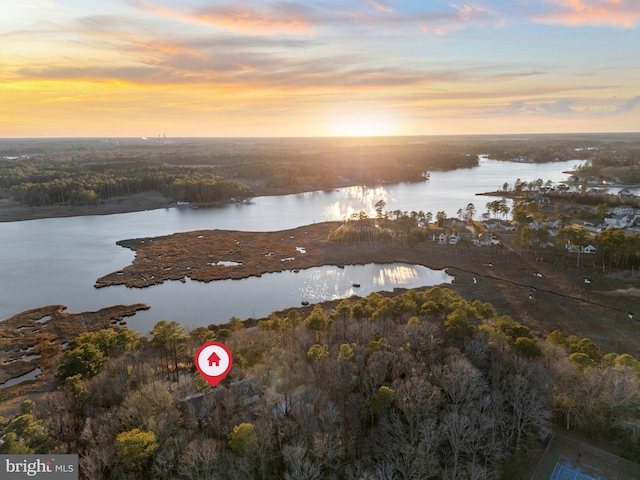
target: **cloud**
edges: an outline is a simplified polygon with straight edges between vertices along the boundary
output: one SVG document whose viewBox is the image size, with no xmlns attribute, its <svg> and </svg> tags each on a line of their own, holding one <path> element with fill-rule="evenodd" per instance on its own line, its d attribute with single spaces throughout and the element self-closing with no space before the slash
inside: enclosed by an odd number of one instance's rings
<svg viewBox="0 0 640 480">
<path fill-rule="evenodd" d="M 523 78 L 543 75 L 547 72 L 541 71 L 527 71 L 523 72 L 508 72 L 492 75 L 491 78 L 496 81 L 515 80 Z"/>
<path fill-rule="evenodd" d="M 543 103 L 538 106 L 542 113 L 555 115 L 556 114 L 572 114 L 578 111 L 572 107 L 575 105 L 575 101 L 572 99 L 561 99 L 554 102 L 548 103 Z"/>
<path fill-rule="evenodd" d="M 620 28 L 634 28 L 640 21 L 640 11 L 637 0 L 546 0 L 546 4 L 550 6 L 548 10 L 532 16 L 533 20 L 539 23 L 568 25 L 569 26 L 601 26 L 605 25 Z"/>
<path fill-rule="evenodd" d="M 166 6 L 144 1 L 132 0 L 131 3 L 146 12 L 200 24 L 208 25 L 238 33 L 253 35 L 273 35 L 277 34 L 306 35 L 313 33 L 314 29 L 309 8 L 284 1 L 267 7 L 253 4 L 245 6 L 230 3 L 203 7 L 188 11 L 182 11 Z"/>
<path fill-rule="evenodd" d="M 49 67 L 27 67 L 23 68 L 18 71 L 21 80 L 44 80 L 67 81 L 112 82 L 116 82 L 142 84 L 164 84 L 166 79 L 166 71 L 160 68 L 144 67 L 119 67 L 115 68 L 92 66 L 94 67 L 47 66 Z"/>
<path fill-rule="evenodd" d="M 618 105 L 616 109 L 619 112 L 629 112 L 637 109 L 640 105 L 640 96 L 635 96 L 625 101 Z"/>
<path fill-rule="evenodd" d="M 302 13 L 303 8 L 290 6 L 282 3 L 281 6 L 271 11 L 263 9 L 239 7 L 227 5 L 203 8 L 188 16 L 193 20 L 200 23 L 210 24 L 236 32 L 255 34 L 263 34 L 272 35 L 278 33 L 309 35 L 313 32 L 312 24 Z"/>
<path fill-rule="evenodd" d="M 640 96 L 635 96 L 627 99 L 579 97 L 551 98 L 540 98 L 530 97 L 522 100 L 514 101 L 501 107 L 491 110 L 487 110 L 477 113 L 481 115 L 502 116 L 520 116 L 557 117 L 561 118 L 567 116 L 590 118 L 607 117 L 637 110 L 640 106 Z"/>
<path fill-rule="evenodd" d="M 374 0 L 366 0 L 366 3 L 375 9 L 376 11 L 386 13 L 393 13 L 394 9 L 393 8 L 378 1 Z"/>
<path fill-rule="evenodd" d="M 464 20 L 468 20 L 475 17 L 482 16 L 491 12 L 487 7 L 481 5 L 473 4 L 463 4 L 459 5 L 455 4 L 451 4 L 451 7 L 458 11 L 457 12 L 458 17 Z"/>
<path fill-rule="evenodd" d="M 451 10 L 434 14 L 430 14 L 426 15 L 421 23 L 421 29 L 425 32 L 434 32 L 438 35 L 441 36 L 454 31 L 459 30 L 473 26 L 484 26 L 491 25 L 495 27 L 500 27 L 504 25 L 505 20 L 503 16 L 496 11 L 485 6 L 473 3 L 464 3 L 462 4 L 450 4 Z"/>
<path fill-rule="evenodd" d="M 367 59 L 353 55 L 313 56 L 303 60 L 252 48 L 219 48 L 224 38 L 213 37 L 206 41 L 199 39 L 196 47 L 186 39 L 172 41 L 141 38 L 128 34 L 116 47 L 134 62 L 126 66 L 117 66 L 109 62 L 101 63 L 97 61 L 81 65 L 52 63 L 38 67 L 30 66 L 19 69 L 13 73 L 13 80 L 91 81 L 95 83 L 106 82 L 118 82 L 141 85 L 190 85 L 194 87 L 219 88 L 231 87 L 246 90 L 274 90 L 288 94 L 293 91 L 315 92 L 325 88 L 331 92 L 373 90 L 425 84 L 442 78 L 443 73 L 434 73 L 427 76 L 425 72 L 407 67 L 393 67 L 368 64 Z"/>
</svg>

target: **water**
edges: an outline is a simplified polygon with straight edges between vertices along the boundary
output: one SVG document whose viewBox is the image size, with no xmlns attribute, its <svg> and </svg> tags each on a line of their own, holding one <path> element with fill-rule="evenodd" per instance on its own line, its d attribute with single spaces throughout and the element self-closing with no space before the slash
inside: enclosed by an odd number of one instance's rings
<svg viewBox="0 0 640 480">
<path fill-rule="evenodd" d="M 36 368 L 29 372 L 23 375 L 8 380 L 0 385 L 0 390 L 17 384 L 28 380 L 32 380 L 36 378 L 42 371 L 38 366 Z"/>
<path fill-rule="evenodd" d="M 422 266 L 397 263 L 386 265 L 377 264 L 357 265 L 348 265 L 343 268 L 328 266 L 305 269 L 298 272 L 288 271 L 264 274 L 260 277 L 253 277 L 237 280 L 228 280 L 206 283 L 188 280 L 184 283 L 174 281 L 142 289 L 132 289 L 122 286 L 102 288 L 121 303 L 142 302 L 152 306 L 150 310 L 138 312 L 128 326 L 146 334 L 158 320 L 177 320 L 186 327 L 225 323 L 233 316 L 243 319 L 267 317 L 273 311 L 299 305 L 305 300 L 311 303 L 359 295 L 363 296 L 375 291 L 437 285 L 451 282 L 453 278 L 443 271 L 433 270 Z"/>
<path fill-rule="evenodd" d="M 161 235 L 203 229 L 229 229 L 253 231 L 277 231 L 322 221 L 343 219 L 361 210 L 374 214 L 376 201 L 385 200 L 387 210 L 445 212 L 452 217 L 469 203 L 474 203 L 478 216 L 483 212 L 490 197 L 477 197 L 476 193 L 499 190 L 504 182 L 512 184 L 518 178 L 529 182 L 539 178 L 556 182 L 567 178 L 562 172 L 573 168 L 579 161 L 533 164 L 503 162 L 481 159 L 480 167 L 444 172 L 432 172 L 429 182 L 398 184 L 372 188 L 356 187 L 291 195 L 254 198 L 250 204 L 233 204 L 212 208 L 174 208 L 105 216 L 89 216 L 0 223 L 0 319 L 28 309 L 49 304 L 65 304 L 70 311 L 92 311 L 114 304 L 147 303 L 152 309 L 137 314 L 128 325 L 144 333 L 159 319 L 177 320 L 188 326 L 225 322 L 233 315 L 243 318 L 266 315 L 272 311 L 299 305 L 303 298 L 311 302 L 356 294 L 365 295 L 370 291 L 434 284 L 433 272 L 422 268 L 401 265 L 365 267 L 373 270 L 358 273 L 356 266 L 344 270 L 328 267 L 295 273 L 288 272 L 247 279 L 205 283 L 193 282 L 170 282 L 145 289 L 128 289 L 124 287 L 93 288 L 96 278 L 126 266 L 133 260 L 134 252 L 114 245 L 117 240 Z M 406 284 L 399 280 L 394 268 L 415 268 L 415 278 Z M 362 287 L 356 292 L 350 291 L 353 277 Z M 378 283 L 367 285 L 367 278 L 381 279 Z M 436 283 L 448 280 L 441 276 Z"/>
</svg>

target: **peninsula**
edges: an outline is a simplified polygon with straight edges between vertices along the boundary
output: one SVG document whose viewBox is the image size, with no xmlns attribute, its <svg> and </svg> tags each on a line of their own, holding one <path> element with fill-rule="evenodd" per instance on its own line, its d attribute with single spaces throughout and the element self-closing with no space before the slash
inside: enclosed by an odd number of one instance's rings
<svg viewBox="0 0 640 480">
<path fill-rule="evenodd" d="M 640 294 L 634 279 L 624 274 L 603 274 L 597 269 L 561 264 L 560 256 L 550 251 L 540 254 L 524 254 L 510 247 L 508 237 L 503 235 L 506 242 L 500 246 L 477 247 L 465 239 L 456 245 L 443 245 L 429 239 L 408 245 L 331 241 L 328 236 L 340 226 L 340 222 L 324 222 L 277 232 L 250 232 L 219 230 L 203 230 L 158 237 L 123 240 L 117 244 L 135 251 L 136 256 L 132 264 L 98 279 L 95 286 L 100 288 L 115 285 L 142 288 L 168 281 L 184 281 L 188 277 L 192 280 L 205 282 L 228 279 L 238 279 L 286 270 L 294 271 L 317 266 L 401 262 L 421 265 L 434 269 L 443 269 L 456 278 L 450 287 L 471 301 L 477 299 L 491 303 L 500 311 L 520 319 L 535 333 L 544 337 L 555 329 L 587 335 L 605 348 L 640 356 L 640 345 L 637 341 L 638 320 L 629 317 L 629 313 L 640 309 Z"/>
</svg>

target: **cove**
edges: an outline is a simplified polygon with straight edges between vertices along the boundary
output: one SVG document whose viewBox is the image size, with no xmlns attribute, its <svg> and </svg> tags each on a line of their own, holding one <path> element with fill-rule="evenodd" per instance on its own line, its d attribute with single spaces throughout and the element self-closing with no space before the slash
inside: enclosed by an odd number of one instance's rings
<svg viewBox="0 0 640 480">
<path fill-rule="evenodd" d="M 443 172 L 433 171 L 429 181 L 369 187 L 364 186 L 279 196 L 253 198 L 249 204 L 237 203 L 208 208 L 171 208 L 111 215 L 56 218 L 0 223 L 0 320 L 28 309 L 51 304 L 65 304 L 71 312 L 94 311 L 109 305 L 143 303 L 150 305 L 151 310 L 137 314 L 130 322 L 133 326 L 144 323 L 143 332 L 153 320 L 138 321 L 142 316 L 151 316 L 155 319 L 172 319 L 188 325 L 223 322 L 235 314 L 239 318 L 267 315 L 274 310 L 298 305 L 305 295 L 301 292 L 289 296 L 290 300 L 275 302 L 281 295 L 277 290 L 279 285 L 268 275 L 247 282 L 249 289 L 244 293 L 228 299 L 195 282 L 166 287 L 151 287 L 148 292 L 114 287 L 104 288 L 98 293 L 93 286 L 96 280 L 106 274 L 123 268 L 133 260 L 134 252 L 115 245 L 118 240 L 165 235 L 178 232 L 215 229 L 254 231 L 278 231 L 329 220 L 340 220 L 362 210 L 375 216 L 375 203 L 383 199 L 387 210 L 444 212 L 454 217 L 457 210 L 473 202 L 480 214 L 491 197 L 477 197 L 476 193 L 499 190 L 504 182 L 512 183 L 518 178 L 529 180 L 540 178 L 556 182 L 567 178 L 565 172 L 584 162 L 579 160 L 541 164 L 531 164 L 495 161 L 481 156 L 478 167 Z M 354 278 L 362 286 L 357 293 L 364 294 L 366 282 L 362 279 Z M 152 294 L 155 288 L 163 294 Z M 320 284 L 315 286 L 321 290 L 326 288 Z"/>
<path fill-rule="evenodd" d="M 302 301 L 313 303 L 349 297 L 353 295 L 364 296 L 377 291 L 391 291 L 395 288 L 414 288 L 452 283 L 453 277 L 442 270 L 434 270 L 423 266 L 402 263 L 382 264 L 371 263 L 363 265 L 330 266 L 314 267 L 298 271 L 286 271 L 264 274 L 260 277 L 250 277 L 238 280 L 221 280 L 204 283 L 187 279 L 185 283 L 177 281 L 170 281 L 142 289 L 113 286 L 101 289 L 96 293 L 115 294 L 122 302 L 127 303 L 127 296 L 152 306 L 149 310 L 139 312 L 127 322 L 127 326 L 145 335 L 159 320 L 176 320 L 186 328 L 226 323 L 233 315 L 241 319 L 267 317 L 271 312 L 301 306 Z"/>
</svg>

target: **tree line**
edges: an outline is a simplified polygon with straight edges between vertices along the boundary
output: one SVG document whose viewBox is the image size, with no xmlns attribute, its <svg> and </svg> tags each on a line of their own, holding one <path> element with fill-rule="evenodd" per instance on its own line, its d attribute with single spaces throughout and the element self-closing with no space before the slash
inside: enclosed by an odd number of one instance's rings
<svg viewBox="0 0 640 480">
<path fill-rule="evenodd" d="M 244 198 L 250 194 L 249 188 L 244 184 L 227 179 L 217 174 L 210 168 L 193 168 L 169 166 L 160 163 L 140 160 L 125 160 L 98 162 L 54 162 L 35 160 L 22 160 L 18 162 L 4 162 L 0 167 L 0 190 L 9 193 L 12 199 L 31 206 L 58 205 L 94 205 L 109 198 L 148 191 L 158 191 L 171 200 L 197 202 L 211 202 L 225 200 L 233 197 Z"/>
<path fill-rule="evenodd" d="M 625 184 L 640 184 L 640 148 L 629 148 L 627 149 L 620 149 L 604 154 L 600 154 L 586 162 L 578 171 L 580 175 L 585 178 L 591 176 L 597 176 L 605 180 L 617 182 Z"/>
<path fill-rule="evenodd" d="M 537 339 L 527 328 L 483 301 L 469 302 L 448 288 L 435 287 L 396 295 L 371 294 L 365 297 L 342 300 L 331 308 L 315 305 L 302 314 L 296 309 L 271 315 L 249 330 L 235 317 L 225 326 L 186 330 L 175 321 L 161 321 L 153 327 L 151 340 L 124 328 L 85 333 L 69 343 L 58 367 L 58 387 L 37 404 L 26 400 L 16 418 L 0 419 L 0 453 L 79 453 L 82 478 L 101 479 L 276 479 L 506 479 L 529 478 L 522 466 L 532 445 L 548 435 L 552 422 L 597 437 L 615 439 L 626 454 L 637 455 L 639 442 L 640 363 L 629 355 L 603 354 L 592 341 L 554 332 L 545 340 Z M 226 379 L 213 390 L 195 371 L 193 357 L 199 345 L 215 338 L 226 343 L 233 353 L 234 365 Z"/>
<path fill-rule="evenodd" d="M 206 166 L 175 166 L 188 163 L 179 150 L 170 156 L 155 160 L 122 156 L 112 160 L 101 159 L 99 154 L 90 155 L 88 160 L 56 160 L 45 157 L 12 159 L 0 159 L 0 192 L 8 193 L 14 200 L 32 206 L 64 204 L 71 205 L 91 205 L 112 197 L 148 191 L 158 191 L 172 200 L 199 202 L 210 202 L 232 198 L 244 198 L 251 193 L 242 180 L 262 181 L 266 187 L 302 191 L 328 189 L 347 184 L 371 184 L 426 180 L 429 169 L 452 169 L 477 165 L 477 156 L 458 152 L 453 149 L 429 149 L 412 145 L 381 145 L 331 149 L 319 152 L 285 152 L 275 157 L 268 152 L 255 152 L 248 156 L 199 154 L 194 161 Z"/>
</svg>

